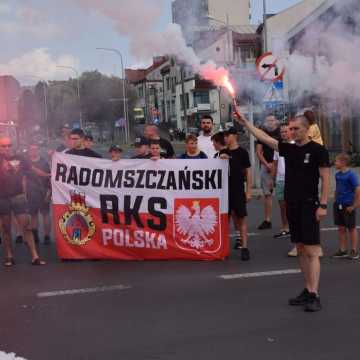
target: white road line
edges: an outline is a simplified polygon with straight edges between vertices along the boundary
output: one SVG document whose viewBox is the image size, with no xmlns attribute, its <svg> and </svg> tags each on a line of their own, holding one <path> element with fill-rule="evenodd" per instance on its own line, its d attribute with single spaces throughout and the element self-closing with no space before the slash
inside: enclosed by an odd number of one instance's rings
<svg viewBox="0 0 360 360">
<path fill-rule="evenodd" d="M 218 277 L 222 279 L 225 280 L 241 279 L 252 278 L 260 277 L 275 276 L 285 275 L 294 274 L 298 274 L 302 272 L 298 269 L 289 269 L 285 270 L 281 270 L 262 272 L 245 273 L 241 274 L 232 274 L 222 275 Z"/>
<path fill-rule="evenodd" d="M 54 297 L 58 296 L 75 295 L 82 294 L 97 293 L 113 291 L 124 290 L 131 288 L 130 286 L 120 285 L 116 285 L 112 286 L 107 286 L 91 288 L 75 289 L 63 290 L 47 292 L 43 292 L 37 293 L 37 297 L 40 298 Z"/>
</svg>

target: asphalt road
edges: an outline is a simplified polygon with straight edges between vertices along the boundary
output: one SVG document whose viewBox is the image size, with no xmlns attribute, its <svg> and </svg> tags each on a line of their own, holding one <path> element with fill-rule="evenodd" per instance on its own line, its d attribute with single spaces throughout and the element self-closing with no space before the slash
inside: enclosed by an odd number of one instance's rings
<svg viewBox="0 0 360 360">
<path fill-rule="evenodd" d="M 323 308 L 322 312 L 310 314 L 287 305 L 287 299 L 302 290 L 302 277 L 298 274 L 241 278 L 226 280 L 219 276 L 292 269 L 298 269 L 296 260 L 287 258 L 286 254 L 290 247 L 288 239 L 272 239 L 273 231 L 260 232 L 256 229 L 262 209 L 259 201 L 253 201 L 250 207 L 250 232 L 255 234 L 250 237 L 251 261 L 246 263 L 240 260 L 240 253 L 233 251 L 229 260 L 221 262 L 183 262 L 179 261 L 147 262 L 86 262 L 62 263 L 57 260 L 54 246 L 40 246 L 43 255 L 50 263 L 45 267 L 30 267 L 24 245 L 16 245 L 17 265 L 11 269 L 0 268 L 1 295 L 0 300 L 0 352 L 13 352 L 29 360 L 137 360 L 144 359 L 183 360 L 256 359 L 279 360 L 315 359 L 319 360 L 354 359 L 358 356 L 358 332 L 360 288 L 358 284 L 360 272 L 358 261 L 323 259 L 321 293 Z M 335 230 L 322 231 L 325 254 L 330 256 L 337 248 Z M 65 295 L 60 290 L 88 289 Z M 323 223 L 324 228 L 332 227 L 331 217 Z M 278 223 L 277 208 L 274 224 Z"/>
</svg>

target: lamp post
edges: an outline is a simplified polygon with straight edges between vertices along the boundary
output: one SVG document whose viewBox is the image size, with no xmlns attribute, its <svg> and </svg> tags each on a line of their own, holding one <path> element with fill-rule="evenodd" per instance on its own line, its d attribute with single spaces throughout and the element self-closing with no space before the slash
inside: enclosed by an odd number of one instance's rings
<svg viewBox="0 0 360 360">
<path fill-rule="evenodd" d="M 77 93 L 79 104 L 79 116 L 80 128 L 83 128 L 82 113 L 81 103 L 80 86 L 80 80 L 79 73 L 74 67 L 70 66 L 60 66 L 60 65 L 56 67 L 58 68 L 65 69 L 69 69 L 73 71 L 76 75 L 77 79 Z"/>
<path fill-rule="evenodd" d="M 266 0 L 263 0 L 263 17 L 264 35 L 264 52 L 267 52 L 268 48 L 268 34 L 267 17 L 267 7 Z"/>
<path fill-rule="evenodd" d="M 123 108 L 125 123 L 125 135 L 126 143 L 128 143 L 130 138 L 129 123 L 128 119 L 127 104 L 127 97 L 125 80 L 125 76 L 124 63 L 122 54 L 119 50 L 112 48 L 107 48 L 99 47 L 95 49 L 105 51 L 116 53 L 120 58 L 121 64 L 121 68 L 123 84 Z"/>
</svg>

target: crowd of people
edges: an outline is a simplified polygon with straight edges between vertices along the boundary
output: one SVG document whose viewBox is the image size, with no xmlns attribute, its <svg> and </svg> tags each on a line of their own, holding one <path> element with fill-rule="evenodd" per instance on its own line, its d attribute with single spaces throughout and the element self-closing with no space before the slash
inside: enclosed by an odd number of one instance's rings
<svg viewBox="0 0 360 360">
<path fill-rule="evenodd" d="M 324 146 L 313 112 L 309 110 L 302 112 L 285 124 L 281 124 L 272 114 L 267 116 L 261 129 L 254 126 L 236 110 L 233 118 L 257 138 L 256 152 L 260 166 L 261 187 L 264 201 L 264 218 L 258 229 L 263 230 L 272 229 L 273 198 L 275 193 L 279 206 L 281 218 L 281 226 L 274 238 L 290 238 L 295 245 L 287 255 L 299 258 L 299 263 L 304 275 L 305 287 L 300 295 L 290 300 L 290 305 L 304 305 L 307 311 L 317 311 L 322 307 L 318 293 L 320 273 L 320 264 L 319 259 L 323 254 L 320 244 L 320 221 L 326 216 L 329 195 L 330 163 L 328 152 Z M 46 265 L 39 256 L 37 246 L 40 241 L 39 218 L 42 217 L 44 240 L 44 244 L 51 244 L 50 211 L 51 191 L 49 162 L 41 156 L 39 146 L 35 143 L 29 145 L 26 155 L 20 155 L 13 151 L 11 139 L 3 136 L 0 140 L 0 206 L 1 240 L 4 246 L 4 266 L 10 267 L 14 265 L 11 236 L 15 231 L 18 243 L 25 240 L 30 251 L 33 265 Z M 185 138 L 185 151 L 177 156 L 171 143 L 160 136 L 157 125 L 145 125 L 143 136 L 135 138 L 134 145 L 135 154 L 131 159 L 147 159 L 155 161 L 161 159 L 208 159 L 217 158 L 229 161 L 229 213 L 236 231 L 234 250 L 241 250 L 241 260 L 246 261 L 251 260 L 248 244 L 247 205 L 252 197 L 253 183 L 250 158 L 247 150 L 239 146 L 239 135 L 237 129 L 233 127 L 221 132 L 214 133 L 214 122 L 211 116 L 204 116 L 201 122 L 201 135 L 188 134 Z M 356 226 L 356 209 L 360 204 L 360 184 L 356 173 L 349 169 L 350 156 L 342 153 L 336 157 L 336 196 L 334 204 L 334 221 L 339 229 L 339 249 L 333 256 L 338 258 L 359 259 L 358 236 Z M 55 151 L 73 155 L 100 158 L 100 154 L 93 150 L 94 140 L 91 135 L 86 135 L 83 130 L 64 128 L 62 134 L 63 142 Z M 115 162 L 123 158 L 123 149 L 117 145 L 112 145 L 108 151 L 108 158 Z M 348 248 L 348 235 L 350 240 L 350 248 Z"/>
</svg>

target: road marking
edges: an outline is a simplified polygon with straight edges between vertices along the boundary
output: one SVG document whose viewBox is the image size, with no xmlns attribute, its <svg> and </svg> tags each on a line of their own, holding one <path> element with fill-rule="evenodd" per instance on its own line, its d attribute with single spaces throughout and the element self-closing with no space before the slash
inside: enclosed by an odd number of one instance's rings
<svg viewBox="0 0 360 360">
<path fill-rule="evenodd" d="M 97 293 L 113 291 L 124 290 L 131 288 L 130 286 L 120 285 L 116 285 L 112 286 L 107 286 L 91 288 L 75 289 L 63 290 L 47 292 L 43 292 L 37 293 L 37 297 L 39 298 L 43 298 L 60 296 L 75 295 L 82 294 Z"/>
<path fill-rule="evenodd" d="M 286 270 L 281 270 L 262 272 L 245 273 L 241 274 L 232 274 L 222 275 L 218 277 L 222 279 L 225 280 L 241 279 L 252 278 L 262 277 L 273 276 L 287 275 L 292 274 L 297 274 L 301 273 L 301 269 L 288 269 Z"/>
</svg>

